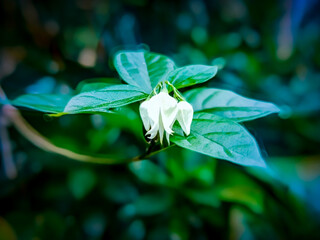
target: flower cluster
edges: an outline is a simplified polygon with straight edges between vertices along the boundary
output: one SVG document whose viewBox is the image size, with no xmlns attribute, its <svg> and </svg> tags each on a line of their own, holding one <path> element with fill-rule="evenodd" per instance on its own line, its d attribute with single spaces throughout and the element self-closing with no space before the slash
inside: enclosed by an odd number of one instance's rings
<svg viewBox="0 0 320 240">
<path fill-rule="evenodd" d="M 188 102 L 184 101 L 180 101 L 178 102 L 175 98 L 170 96 L 166 91 L 163 91 L 155 95 L 148 100 L 144 101 L 140 106 L 140 113 L 143 123 L 144 127 L 147 131 L 146 135 L 150 139 L 154 139 L 158 133 L 161 145 L 163 142 L 164 131 L 166 134 L 166 138 L 169 144 L 169 140 L 170 136 L 173 132 L 172 127 L 176 120 L 177 120 L 182 128 L 186 135 L 190 135 L 190 129 L 193 116 L 193 108 Z"/>
</svg>

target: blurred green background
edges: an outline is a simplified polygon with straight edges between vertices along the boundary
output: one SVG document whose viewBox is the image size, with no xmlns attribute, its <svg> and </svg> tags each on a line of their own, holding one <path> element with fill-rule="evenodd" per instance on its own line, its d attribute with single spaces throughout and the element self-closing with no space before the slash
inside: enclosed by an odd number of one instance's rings
<svg viewBox="0 0 320 240">
<path fill-rule="evenodd" d="M 37 148 L 17 131 L 6 117 L 1 106 L 0 239 L 148 239 L 152 240 L 217 239 L 320 239 L 320 71 L 320 2 L 315 0 L 256 1 L 226 0 L 211 1 L 207 0 L 128 0 L 124 1 L 56 0 L 1 0 L 0 5 L 0 84 L 10 100 L 24 93 L 70 93 L 81 80 L 96 78 L 118 77 L 111 62 L 113 54 L 120 49 L 147 49 L 170 56 L 180 66 L 190 64 L 218 64 L 225 67 L 206 86 L 228 89 L 247 97 L 274 102 L 283 110 L 280 116 L 273 115 L 244 124 L 256 138 L 271 170 L 267 173 L 240 166 L 174 147 L 147 160 L 131 164 L 99 165 L 78 162 Z M 143 153 L 146 146 L 142 131 L 142 124 L 135 104 L 120 115 L 80 115 L 49 119 L 41 113 L 23 110 L 22 115 L 32 126 L 58 146 L 86 154 L 109 154 L 115 158 L 133 156 Z"/>
</svg>

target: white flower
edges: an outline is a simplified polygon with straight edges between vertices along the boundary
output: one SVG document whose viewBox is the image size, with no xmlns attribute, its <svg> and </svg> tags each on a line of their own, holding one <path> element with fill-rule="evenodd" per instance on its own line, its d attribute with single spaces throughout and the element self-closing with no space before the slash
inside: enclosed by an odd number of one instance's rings
<svg viewBox="0 0 320 240">
<path fill-rule="evenodd" d="M 169 145 L 169 137 L 173 132 L 172 127 L 175 121 L 178 120 L 184 132 L 189 135 L 193 115 L 193 111 L 192 106 L 188 103 L 184 101 L 179 102 L 174 98 L 170 96 L 167 92 L 161 92 L 150 99 L 143 102 L 140 106 L 140 113 L 143 123 L 144 127 L 147 131 L 146 135 L 149 135 L 148 138 L 151 139 L 155 138 L 159 132 L 160 143 L 162 144 L 163 140 L 164 132 L 166 133 L 166 137 Z"/>
<path fill-rule="evenodd" d="M 157 133 L 159 133 L 160 141 L 162 145 L 164 132 L 165 131 L 167 135 L 167 140 L 169 135 L 173 133 L 172 126 L 176 118 L 177 112 L 177 100 L 172 97 L 166 92 L 161 92 L 154 96 L 149 100 L 143 102 L 140 106 L 140 113 L 144 126 L 147 131 L 146 135 L 149 135 L 149 139 L 152 139 L 156 137 Z"/>
<path fill-rule="evenodd" d="M 177 106 L 178 110 L 177 117 L 176 117 L 179 123 L 186 135 L 188 135 L 190 134 L 190 130 L 193 117 L 193 110 L 192 105 L 185 101 L 180 101 Z"/>
</svg>

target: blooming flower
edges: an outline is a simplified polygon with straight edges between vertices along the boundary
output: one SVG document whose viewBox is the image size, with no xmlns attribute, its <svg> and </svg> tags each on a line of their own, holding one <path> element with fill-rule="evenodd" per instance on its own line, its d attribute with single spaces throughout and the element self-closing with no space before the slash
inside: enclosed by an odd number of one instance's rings
<svg viewBox="0 0 320 240">
<path fill-rule="evenodd" d="M 189 136 L 193 114 L 193 110 L 191 105 L 185 101 L 178 102 L 175 98 L 171 97 L 168 93 L 164 91 L 154 96 L 150 99 L 143 102 L 140 106 L 140 113 L 143 123 L 144 127 L 147 131 L 146 135 L 150 135 L 147 138 L 152 139 L 159 135 L 161 145 L 163 142 L 164 131 L 166 133 L 166 137 L 169 144 L 169 137 L 173 132 L 172 127 L 175 121 L 178 120 L 184 132 Z"/>
</svg>

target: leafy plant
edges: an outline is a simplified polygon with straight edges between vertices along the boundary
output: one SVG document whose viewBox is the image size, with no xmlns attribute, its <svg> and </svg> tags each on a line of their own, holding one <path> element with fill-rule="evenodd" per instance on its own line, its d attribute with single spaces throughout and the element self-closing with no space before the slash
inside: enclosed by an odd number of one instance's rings
<svg viewBox="0 0 320 240">
<path fill-rule="evenodd" d="M 230 91 L 212 88 L 193 88 L 181 94 L 178 89 L 189 87 L 208 81 L 215 76 L 219 66 L 193 65 L 178 68 L 171 59 L 163 55 L 144 51 L 122 51 L 115 54 L 114 65 L 125 84 L 111 82 L 81 83 L 73 95 L 33 94 L 23 95 L 10 102 L 15 106 L 28 108 L 47 113 L 53 117 L 59 117 L 68 114 L 80 114 L 84 113 L 93 114 L 119 114 L 118 109 L 130 104 L 148 99 L 157 94 L 165 88 L 168 93 L 173 92 L 175 98 L 179 100 L 185 100 L 191 104 L 195 113 L 192 122 L 190 134 L 186 136 L 177 123 L 173 127 L 174 131 L 171 142 L 181 147 L 208 155 L 215 158 L 227 160 L 241 165 L 265 167 L 265 163 L 260 153 L 256 141 L 240 123 L 265 116 L 270 114 L 279 112 L 279 108 L 271 103 L 245 98 Z M 146 153 L 132 160 L 143 159 L 158 151 L 165 149 L 158 143 L 157 138 L 153 138 Z"/>
</svg>

